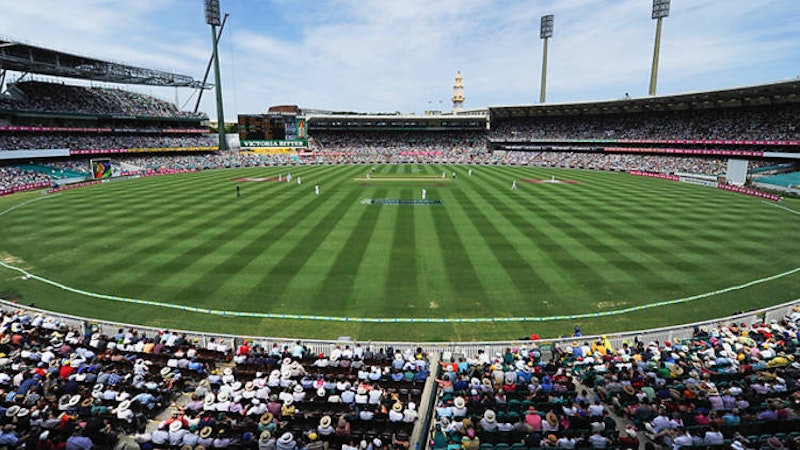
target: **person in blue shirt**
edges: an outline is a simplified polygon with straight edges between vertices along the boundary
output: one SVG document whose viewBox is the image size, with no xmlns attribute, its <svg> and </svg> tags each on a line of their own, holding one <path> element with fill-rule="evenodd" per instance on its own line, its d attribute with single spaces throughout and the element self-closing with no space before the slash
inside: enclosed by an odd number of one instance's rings
<svg viewBox="0 0 800 450">
<path fill-rule="evenodd" d="M 147 407 L 150 411 L 154 408 L 156 404 L 155 397 L 151 393 L 147 391 L 143 391 L 132 398 L 131 401 L 135 402 Z"/>
<path fill-rule="evenodd" d="M 22 395 L 26 395 L 30 389 L 36 386 L 40 386 L 38 379 L 41 378 L 39 375 L 33 377 L 25 375 L 27 376 L 22 382 L 16 392 L 17 394 Z"/>
<path fill-rule="evenodd" d="M 203 364 L 195 359 L 192 359 L 187 367 L 187 369 L 198 374 L 202 374 L 204 373 L 204 369 Z"/>
<path fill-rule="evenodd" d="M 7 446 L 13 448 L 18 443 L 19 439 L 14 431 L 15 427 L 13 424 L 6 424 L 2 429 L 0 433 L 0 446 Z"/>
<path fill-rule="evenodd" d="M 72 435 L 67 439 L 66 444 L 66 450 L 92 450 L 92 440 L 88 437 L 81 434 L 80 427 L 76 427 L 76 429 Z"/>
<path fill-rule="evenodd" d="M 740 424 L 741 420 L 738 414 L 738 410 L 734 408 L 734 409 L 725 413 L 722 418 L 726 426 L 735 426 Z"/>
</svg>

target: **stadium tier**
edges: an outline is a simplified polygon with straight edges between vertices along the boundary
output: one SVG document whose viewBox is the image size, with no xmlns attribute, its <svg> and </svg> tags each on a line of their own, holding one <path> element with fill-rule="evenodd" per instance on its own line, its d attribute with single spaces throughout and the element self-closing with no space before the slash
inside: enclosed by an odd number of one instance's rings
<svg viewBox="0 0 800 450">
<path fill-rule="evenodd" d="M 515 450 L 547 448 L 639 448 L 646 443 L 676 449 L 693 446 L 776 449 L 799 445 L 800 363 L 796 362 L 800 311 L 796 302 L 710 322 L 632 333 L 583 336 L 578 326 L 558 340 L 531 336 L 512 342 L 464 342 L 415 344 L 343 337 L 334 341 L 294 340 L 229 333 L 179 331 L 52 313 L 4 300 L 0 332 L 1 444 L 29 448 L 80 448 L 87 445 L 97 448 L 378 450 L 432 447 L 438 450 Z M 308 147 L 219 152 L 198 115 L 183 113 L 167 102 L 121 90 L 28 82 L 14 84 L 0 102 L 0 194 L 52 187 L 54 192 L 104 181 L 217 169 L 271 169 L 248 177 L 217 176 L 231 183 L 285 183 L 290 172 L 322 178 L 349 177 L 356 183 L 403 182 L 406 172 L 376 173 L 375 165 L 413 167 L 411 182 L 447 184 L 481 166 L 500 166 L 504 170 L 479 175 L 488 187 L 517 190 L 517 177 L 512 184 L 491 179 L 493 174 L 518 177 L 540 167 L 620 172 L 721 187 L 755 195 L 770 194 L 728 183 L 736 161 L 746 161 L 744 175 L 765 176 L 796 172 L 800 142 L 792 121 L 800 106 L 790 102 L 767 107 L 727 99 L 698 108 L 675 107 L 653 112 L 626 110 L 621 100 L 606 114 L 568 104 L 557 115 L 539 114 L 534 107 L 490 108 L 488 132 L 479 117 L 452 127 L 436 120 L 308 117 Z M 207 194 L 188 187 L 197 179 L 185 177 L 180 187 L 148 192 L 144 183 L 123 196 L 136 196 L 144 206 L 123 220 L 153 223 L 109 248 L 99 224 L 106 219 L 84 211 L 120 216 L 118 199 L 69 198 L 68 210 L 81 210 L 93 235 L 85 245 L 100 254 L 137 245 L 136 260 L 119 259 L 115 264 L 127 270 L 156 253 L 152 238 L 164 233 L 166 242 L 182 244 L 177 222 L 193 222 L 191 210 L 171 222 L 169 207 L 149 209 L 160 198 L 177 194 L 197 201 Z M 251 234 L 251 222 L 258 213 L 278 216 L 300 204 L 280 225 L 280 238 L 304 231 L 304 212 L 314 197 L 280 191 L 252 202 L 236 230 Z M 625 261 L 616 249 L 603 245 L 591 250 L 620 257 L 608 262 L 615 277 L 631 282 L 650 261 Z M 358 191 L 350 191 L 325 213 L 323 225 L 297 240 L 317 243 L 347 204 L 363 202 Z M 14 275 L 9 284 L 39 281 L 31 265 L 2 248 L 2 265 Z M 158 274 L 128 283 L 156 289 L 184 264 L 167 258 Z M 454 196 L 465 203 L 492 205 L 492 215 L 513 203 L 493 193 Z M 161 310 L 192 314 L 246 315 L 252 313 L 191 304 Z M 552 198 L 564 207 L 554 214 L 534 202 L 525 205 L 556 222 L 557 233 L 569 228 L 561 218 L 570 196 Z M 492 222 L 474 204 L 463 217 L 485 233 L 491 233 Z M 137 301 L 155 309 L 165 306 L 111 295 L 121 314 L 134 318 Z M 304 320 L 305 313 L 280 315 L 287 302 L 270 304 L 269 320 Z M 502 264 L 522 262 L 514 245 L 495 232 L 493 244 L 515 256 Z M 235 197 L 215 195 L 207 208 L 223 210 L 240 192 L 237 184 Z M 48 208 L 34 222 L 64 232 Z M 201 261 L 208 249 L 199 244 L 179 250 Z M 368 251 L 363 235 L 347 240 L 347 250 Z M 4 203 L 2 215 L 41 198 L 27 196 L 24 201 Z M 366 165 L 342 173 L 326 167 L 303 173 L 301 167 Z M 631 232 L 621 244 L 653 245 Z M 377 213 L 360 213 L 359 226 L 380 220 Z M 379 197 L 361 205 L 406 205 Z M 224 246 L 232 237 L 225 231 L 209 239 Z M 474 279 L 458 279 L 463 294 L 477 284 Z M 550 178 L 520 179 L 530 183 L 557 183 L 555 171 Z M 283 277 L 269 286 L 273 288 L 301 283 Z M 581 268 L 582 281 L 599 281 L 587 267 Z M 238 250 L 254 261 L 262 255 L 245 247 Z M 266 233 L 248 236 L 254 243 L 274 238 Z M 3 285 L 2 296 L 12 299 L 20 293 Z M 211 231 L 195 223 L 191 238 Z M 333 268 L 332 286 L 347 277 Z M 684 281 L 657 280 L 670 290 Z M 507 285 L 529 276 L 510 274 Z M 508 220 L 528 224 L 529 218 L 517 215 Z M 198 292 L 189 284 L 181 289 L 189 296 Z M 454 243 L 447 230 L 436 237 Z M 590 215 L 580 212 L 581 221 L 595 223 Z M 449 258 L 467 251 L 453 246 Z M 427 300 L 432 311 L 439 307 L 436 299 Z M 401 241 L 408 236 L 398 231 L 392 238 Z M 98 271 L 104 283 L 114 276 Z M 436 205 L 414 198 L 413 205 Z M 554 254 L 567 255 L 565 248 L 553 248 Z M 393 264 L 408 255 L 397 251 Z M 354 322 L 381 319 L 347 317 Z M 55 246 L 62 236 L 48 236 Z"/>
<path fill-rule="evenodd" d="M 738 141 L 799 141 L 800 131 L 794 126 L 793 119 L 800 111 L 800 105 L 790 104 L 773 106 L 717 108 L 676 111 L 662 111 L 592 115 L 588 114 L 557 116 L 496 118 L 493 123 L 491 137 L 498 140 L 530 141 L 541 140 L 561 141 L 572 140 L 631 140 Z"/>
<path fill-rule="evenodd" d="M 583 336 L 579 328 L 563 339 L 473 344 L 423 344 L 416 346 L 401 343 L 296 341 L 176 331 L 85 320 L 1 302 L 0 331 L 0 383 L 8 394 L 0 404 L 5 445 L 86 442 L 98 448 L 196 449 L 201 448 L 361 448 L 407 450 L 413 446 L 439 449 L 638 448 L 646 442 L 666 447 L 757 448 L 791 446 L 800 434 L 796 397 L 800 391 L 800 364 L 796 362 L 800 308 L 796 302 L 724 319 L 677 328 L 616 335 Z"/>
<path fill-rule="evenodd" d="M 160 119 L 169 118 L 205 118 L 204 113 L 196 114 L 178 110 L 175 104 L 146 95 L 121 89 L 78 86 L 54 83 L 31 81 L 23 81 L 12 84 L 8 87 L 8 97 L 4 102 L 6 108 L 18 111 L 82 115 L 98 115 L 151 117 Z"/>
</svg>

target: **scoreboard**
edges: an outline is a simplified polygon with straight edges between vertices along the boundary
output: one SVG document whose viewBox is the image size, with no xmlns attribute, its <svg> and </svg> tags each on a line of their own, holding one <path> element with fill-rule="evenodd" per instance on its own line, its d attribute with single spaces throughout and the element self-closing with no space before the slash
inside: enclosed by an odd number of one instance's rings
<svg viewBox="0 0 800 450">
<path fill-rule="evenodd" d="M 307 142 L 305 118 L 293 114 L 279 113 L 269 114 L 238 115 L 239 137 L 243 147 L 255 148 L 260 147 L 307 147 Z"/>
<path fill-rule="evenodd" d="M 271 131 L 269 120 L 263 115 L 239 115 L 238 120 L 240 140 L 261 140 L 270 139 Z"/>
</svg>

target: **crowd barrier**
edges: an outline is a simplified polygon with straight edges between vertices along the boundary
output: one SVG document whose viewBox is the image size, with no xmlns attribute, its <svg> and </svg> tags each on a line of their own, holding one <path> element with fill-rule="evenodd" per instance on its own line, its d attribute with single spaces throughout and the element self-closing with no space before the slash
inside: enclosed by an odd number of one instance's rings
<svg viewBox="0 0 800 450">
<path fill-rule="evenodd" d="M 0 196 L 10 195 L 15 193 L 33 190 L 45 188 L 50 187 L 50 182 L 38 182 L 36 183 L 30 183 L 9 188 L 0 190 Z"/>
<path fill-rule="evenodd" d="M 28 132 L 66 132 L 89 133 L 111 133 L 115 132 L 120 133 L 167 133 L 172 134 L 176 133 L 181 134 L 210 134 L 208 129 L 183 129 L 179 128 L 151 129 L 147 128 L 143 129 L 135 128 L 118 128 L 76 127 L 57 127 L 35 126 L 10 126 L 0 126 L 0 131 L 4 131 L 19 132 L 23 131 Z"/>
<path fill-rule="evenodd" d="M 695 149 L 673 148 L 641 148 L 619 147 L 606 147 L 602 151 L 613 153 L 641 153 L 664 154 L 702 155 L 720 156 L 733 157 L 737 156 L 762 157 L 764 152 L 760 151 L 731 150 L 709 149 Z"/>
<path fill-rule="evenodd" d="M 679 144 L 702 145 L 754 145 L 777 146 L 800 146 L 800 141 L 774 140 L 718 140 L 701 140 L 671 139 L 620 139 L 615 142 L 622 143 L 662 144 Z"/>
<path fill-rule="evenodd" d="M 490 137 L 489 142 L 500 142 L 504 141 L 517 142 L 544 143 L 548 143 L 556 141 L 562 142 L 612 144 L 617 143 L 626 144 L 691 145 L 717 145 L 736 146 L 747 145 L 751 146 L 755 145 L 762 146 L 800 146 L 800 141 L 776 140 L 719 140 L 685 139 L 574 139 L 552 138 L 548 139 L 540 138 L 532 138 L 512 136 Z"/>
<path fill-rule="evenodd" d="M 800 298 L 790 302 L 730 316 L 694 323 L 651 329 L 605 334 L 615 347 L 620 347 L 623 341 L 632 341 L 636 338 L 646 342 L 664 342 L 691 337 L 696 327 L 711 326 L 722 323 L 762 323 L 781 318 L 791 313 L 793 307 L 800 306 Z M 467 342 L 435 342 L 369 341 L 369 345 L 375 349 L 391 347 L 395 349 L 419 348 L 428 353 L 440 353 L 445 358 L 458 356 L 473 357 L 481 350 L 492 353 L 503 352 L 506 348 L 536 345 L 542 349 L 544 358 L 548 357 L 553 346 L 569 346 L 574 339 L 571 335 L 558 338 L 539 339 L 534 341 L 526 340 Z M 77 328 L 82 332 L 92 329 L 108 335 L 114 335 L 120 328 L 135 329 L 147 334 L 152 335 L 163 329 L 140 325 L 108 321 L 54 312 L 20 304 L 16 302 L 0 299 L 0 311 L 26 310 L 35 313 L 44 313 Z M 270 348 L 273 344 L 290 345 L 299 339 L 233 334 L 208 333 L 196 330 L 170 329 L 174 332 L 184 333 L 191 339 L 197 339 L 198 345 L 205 346 L 213 337 L 217 342 L 224 341 L 233 350 L 245 340 L 258 343 L 263 347 Z M 346 338 L 335 340 L 301 339 L 302 343 L 309 347 L 312 352 L 330 354 L 336 345 L 361 343 L 366 344 L 367 340 L 357 341 Z M 600 335 L 587 335 L 580 338 L 589 341 L 596 339 Z"/>
<path fill-rule="evenodd" d="M 641 176 L 653 178 L 664 179 L 672 181 L 680 181 L 680 177 L 676 175 L 667 174 L 663 173 L 649 172 L 633 170 L 627 172 L 635 176 Z"/>
<path fill-rule="evenodd" d="M 718 184 L 717 188 L 725 190 L 743 194 L 757 197 L 777 202 L 781 201 L 781 197 L 779 195 L 768 193 L 762 192 L 754 189 L 726 184 Z"/>
<path fill-rule="evenodd" d="M 779 202 L 782 200 L 780 195 L 773 194 L 756 190 L 750 188 L 721 183 L 704 182 L 700 182 L 697 180 L 692 180 L 688 178 L 675 175 L 661 173 L 640 171 L 627 171 L 631 175 L 670 180 L 670 181 L 687 182 L 694 184 L 702 184 L 724 190 L 752 196 L 772 201 Z"/>
<path fill-rule="evenodd" d="M 117 154 L 140 153 L 176 152 L 202 152 L 217 151 L 219 147 L 213 146 L 205 146 L 201 147 L 175 147 L 131 148 L 103 149 L 73 149 L 69 150 L 69 155 L 82 155 L 105 154 Z"/>
<path fill-rule="evenodd" d="M 48 190 L 48 193 L 55 193 L 67 190 L 89 186 L 101 183 L 101 180 L 89 180 L 91 181 L 86 181 L 78 183 L 61 185 L 52 188 Z"/>
</svg>

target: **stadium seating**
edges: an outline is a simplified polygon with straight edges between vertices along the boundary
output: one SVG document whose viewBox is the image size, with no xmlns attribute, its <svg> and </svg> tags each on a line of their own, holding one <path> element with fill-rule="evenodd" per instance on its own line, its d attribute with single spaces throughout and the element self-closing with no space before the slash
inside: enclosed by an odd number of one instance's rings
<svg viewBox="0 0 800 450">
<path fill-rule="evenodd" d="M 2 106 L 7 104 L 15 110 L 80 114 L 120 114 L 140 116 L 169 117 L 204 117 L 204 114 L 194 114 L 178 110 L 175 104 L 148 95 L 112 88 L 78 86 L 63 84 L 34 81 L 25 81 L 15 83 L 8 88 L 13 97 L 0 104 Z"/>
<path fill-rule="evenodd" d="M 668 139 L 695 140 L 771 140 L 775 141 L 798 140 L 800 133 L 794 126 L 792 118 L 800 112 L 800 105 L 790 104 L 777 106 L 706 109 L 683 111 L 645 112 L 596 116 L 577 115 L 573 116 L 551 116 L 503 119 L 494 121 L 490 137 L 495 139 L 524 141 L 534 139 Z"/>
<path fill-rule="evenodd" d="M 756 178 L 754 181 L 761 183 L 770 184 L 783 187 L 793 187 L 797 188 L 800 187 L 800 172 L 790 172 L 792 173 L 787 173 L 775 175 Z"/>
</svg>

